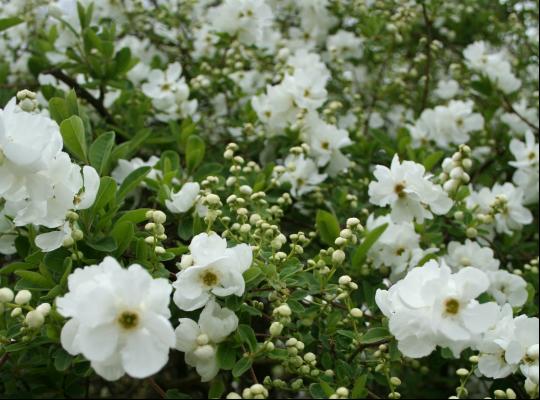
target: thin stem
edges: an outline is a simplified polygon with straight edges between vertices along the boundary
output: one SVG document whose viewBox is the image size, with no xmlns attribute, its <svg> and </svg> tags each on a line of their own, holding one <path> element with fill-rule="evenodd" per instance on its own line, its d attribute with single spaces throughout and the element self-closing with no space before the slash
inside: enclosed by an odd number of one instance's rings
<svg viewBox="0 0 540 400">
<path fill-rule="evenodd" d="M 162 398 L 166 398 L 166 393 L 153 378 L 148 378 L 147 381 L 157 394 Z"/>
</svg>

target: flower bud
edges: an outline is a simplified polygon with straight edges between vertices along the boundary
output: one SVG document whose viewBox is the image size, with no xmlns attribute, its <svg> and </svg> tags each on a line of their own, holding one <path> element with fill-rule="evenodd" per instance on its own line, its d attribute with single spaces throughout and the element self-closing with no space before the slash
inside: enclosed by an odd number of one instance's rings
<svg viewBox="0 0 540 400">
<path fill-rule="evenodd" d="M 0 288 L 0 303 L 10 302 L 13 301 L 14 297 L 14 293 L 13 292 L 10 288 L 4 287 L 5 288 Z"/>
<path fill-rule="evenodd" d="M 33 329 L 37 329 L 41 327 L 43 325 L 44 321 L 44 315 L 40 312 L 37 310 L 33 310 L 29 312 L 28 312 L 25 318 L 25 322 L 28 327 Z"/>
<path fill-rule="evenodd" d="M 27 303 L 31 300 L 32 296 L 31 292 L 27 290 L 22 290 L 18 292 L 15 297 L 15 303 L 19 305 L 22 305 Z"/>
</svg>

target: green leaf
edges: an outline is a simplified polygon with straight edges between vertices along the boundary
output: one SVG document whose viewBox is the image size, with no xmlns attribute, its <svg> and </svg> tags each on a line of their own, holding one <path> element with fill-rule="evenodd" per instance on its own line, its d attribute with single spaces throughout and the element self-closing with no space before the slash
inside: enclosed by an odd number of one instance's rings
<svg viewBox="0 0 540 400">
<path fill-rule="evenodd" d="M 115 71 L 114 71 L 116 76 L 122 75 L 130 69 L 131 53 L 130 48 L 125 47 L 116 53 L 115 58 Z"/>
<path fill-rule="evenodd" d="M 133 222 L 127 221 L 121 221 L 116 223 L 111 231 L 111 235 L 117 243 L 117 248 L 115 252 L 115 256 L 121 256 L 126 250 L 129 246 L 134 235 L 135 230 Z"/>
<path fill-rule="evenodd" d="M 254 266 L 250 268 L 243 273 L 244 280 L 246 284 L 254 280 L 262 274 L 262 272 L 260 268 Z"/>
<path fill-rule="evenodd" d="M 147 220 L 146 215 L 146 214 L 149 210 L 149 208 L 140 208 L 142 209 L 131 210 L 126 212 L 122 214 L 118 220 L 117 219 L 116 224 L 120 224 L 124 222 L 132 222 L 133 224 L 137 224 Z"/>
<path fill-rule="evenodd" d="M 424 158 L 423 162 L 424 168 L 425 166 L 426 171 L 431 171 L 438 163 L 441 160 L 445 153 L 442 151 L 437 151 L 430 154 Z"/>
<path fill-rule="evenodd" d="M 54 357 L 54 365 L 56 370 L 62 372 L 67 370 L 71 365 L 73 358 L 73 357 L 61 348 L 55 352 Z"/>
<path fill-rule="evenodd" d="M 63 121 L 70 117 L 71 114 L 69 113 L 67 105 L 65 100 L 59 97 L 54 97 L 49 100 L 49 111 L 52 118 L 60 125 Z"/>
<path fill-rule="evenodd" d="M 355 250 L 352 257 L 352 264 L 354 267 L 358 267 L 362 265 L 366 258 L 368 252 L 375 243 L 384 232 L 388 226 L 388 222 L 384 224 L 379 226 L 367 233 L 367 234 L 362 242 Z"/>
<path fill-rule="evenodd" d="M 0 19 L 0 32 L 8 29 L 9 28 L 17 25 L 24 22 L 25 21 L 18 17 L 12 17 L 8 18 L 4 18 Z"/>
<path fill-rule="evenodd" d="M 241 376 L 248 370 L 249 370 L 252 364 L 252 359 L 247 357 L 244 357 L 237 361 L 232 370 L 232 373 L 233 377 L 237 378 Z"/>
<path fill-rule="evenodd" d="M 115 140 L 115 132 L 106 132 L 98 137 L 92 144 L 89 151 L 89 159 L 92 166 L 97 170 L 100 175 L 102 175 L 107 171 L 107 167 L 109 162 L 111 153 L 114 146 Z"/>
<path fill-rule="evenodd" d="M 388 329 L 382 327 L 370 328 L 361 338 L 359 342 L 362 344 L 370 344 L 378 342 L 383 340 L 390 339 L 392 336 L 388 330 Z"/>
<path fill-rule="evenodd" d="M 191 135 L 188 139 L 186 145 L 186 166 L 189 172 L 193 172 L 199 165 L 202 161 L 204 157 L 205 153 L 205 144 L 203 140 L 199 136 L 195 135 Z"/>
<path fill-rule="evenodd" d="M 190 399 L 193 398 L 189 395 L 181 392 L 177 389 L 171 389 L 166 391 L 165 398 L 168 399 Z"/>
<path fill-rule="evenodd" d="M 230 370 L 234 367 L 236 359 L 236 349 L 231 346 L 230 343 L 225 343 L 220 344 L 217 350 L 217 354 L 216 355 L 218 364 L 221 369 L 226 370 Z"/>
<path fill-rule="evenodd" d="M 222 378 L 218 376 L 218 377 L 214 378 L 212 381 L 208 394 L 208 398 L 211 399 L 220 399 L 226 389 L 226 387 L 224 383 Z"/>
<path fill-rule="evenodd" d="M 323 210 L 318 210 L 316 216 L 316 227 L 318 231 L 323 242 L 327 244 L 334 244 L 335 239 L 339 236 L 340 230 L 339 222 L 335 216 L 331 213 L 327 211 Z"/>
<path fill-rule="evenodd" d="M 114 201 L 115 199 L 117 187 L 116 182 L 110 177 L 101 177 L 99 189 L 94 203 L 91 209 L 95 212 L 102 209 L 109 203 Z"/>
<path fill-rule="evenodd" d="M 38 266 L 28 263 L 24 262 L 14 262 L 10 264 L 7 264 L 4 266 L 0 268 L 0 275 L 8 275 L 19 270 L 25 270 L 34 269 Z"/>
<path fill-rule="evenodd" d="M 249 348 L 252 352 L 256 350 L 257 344 L 257 340 L 254 331 L 249 325 L 242 324 L 238 326 L 238 328 L 237 332 L 242 342 L 247 344 Z"/>
<path fill-rule="evenodd" d="M 145 179 L 146 175 L 150 172 L 151 168 L 148 166 L 144 166 L 133 171 L 125 178 L 120 187 L 117 194 L 117 201 L 120 202 L 125 199 L 126 196 L 133 190 Z"/>
<path fill-rule="evenodd" d="M 96 250 L 107 253 L 110 253 L 116 250 L 118 246 L 115 239 L 112 237 L 106 237 L 96 242 L 87 242 L 88 246 Z"/>
<path fill-rule="evenodd" d="M 366 386 L 368 376 L 369 375 L 365 374 L 357 378 L 354 384 L 351 394 L 351 398 L 357 398 L 357 399 L 366 397 L 368 393 Z"/>
<path fill-rule="evenodd" d="M 17 270 L 19 271 L 15 271 L 15 274 L 22 278 L 27 282 L 33 284 L 35 288 L 48 289 L 52 288 L 55 285 L 46 278 L 38 272 L 22 270 Z"/>
<path fill-rule="evenodd" d="M 87 150 L 84 126 L 83 122 L 80 117 L 74 115 L 63 121 L 60 125 L 60 129 L 63 139 L 65 147 L 74 155 L 81 160 L 87 162 Z"/>
</svg>

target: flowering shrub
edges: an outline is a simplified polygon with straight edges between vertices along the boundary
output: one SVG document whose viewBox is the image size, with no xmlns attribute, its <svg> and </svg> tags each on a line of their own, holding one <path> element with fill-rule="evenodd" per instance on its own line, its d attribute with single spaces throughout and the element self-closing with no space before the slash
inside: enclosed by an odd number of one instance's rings
<svg viewBox="0 0 540 400">
<path fill-rule="evenodd" d="M 0 0 L 0 397 L 77 397 L 248 398 L 539 398 L 538 251 L 539 144 L 538 85 L 538 2 L 523 0 L 399 0 Z"/>
</svg>

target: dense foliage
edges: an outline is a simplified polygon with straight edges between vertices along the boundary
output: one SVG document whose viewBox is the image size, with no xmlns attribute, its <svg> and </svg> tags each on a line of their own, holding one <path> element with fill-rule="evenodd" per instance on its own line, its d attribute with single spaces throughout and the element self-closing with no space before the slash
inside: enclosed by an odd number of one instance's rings
<svg viewBox="0 0 540 400">
<path fill-rule="evenodd" d="M 2 398 L 103 398 L 114 397 L 211 398 L 539 398 L 538 294 L 539 94 L 538 1 L 523 0 L 161 0 L 0 0 L 0 392 Z"/>
</svg>

